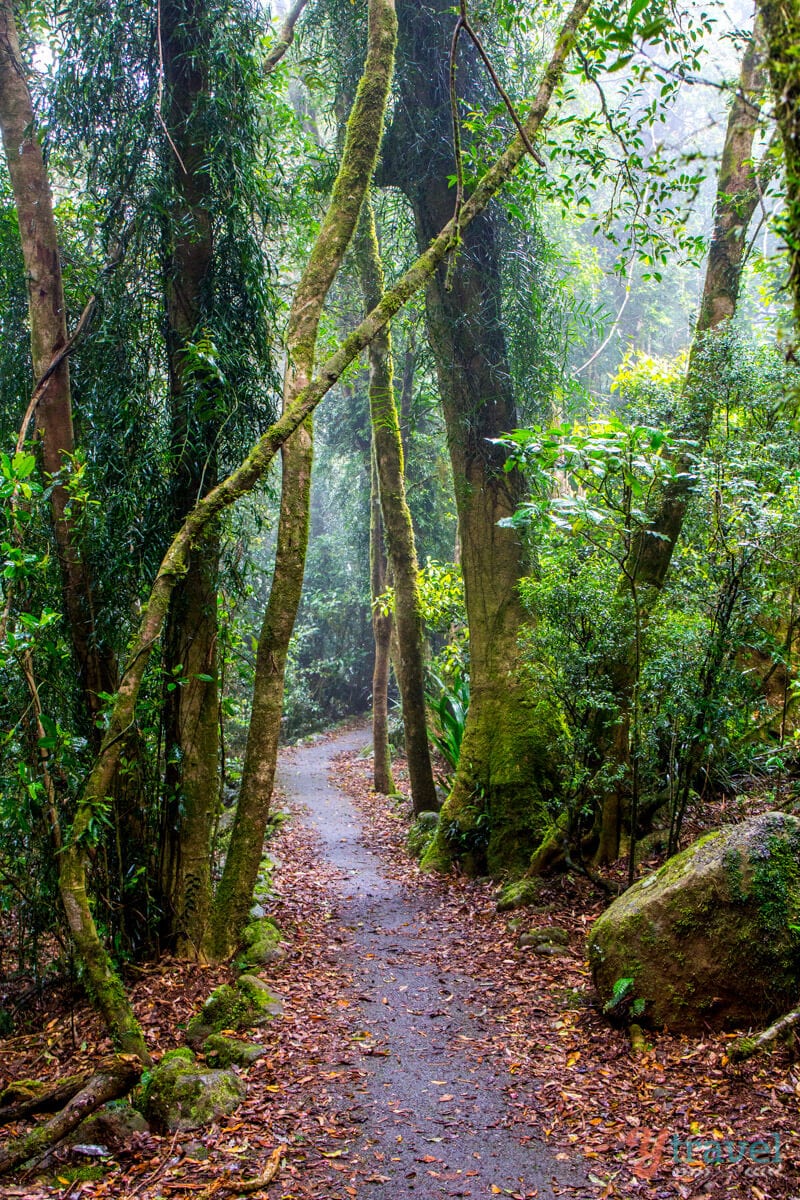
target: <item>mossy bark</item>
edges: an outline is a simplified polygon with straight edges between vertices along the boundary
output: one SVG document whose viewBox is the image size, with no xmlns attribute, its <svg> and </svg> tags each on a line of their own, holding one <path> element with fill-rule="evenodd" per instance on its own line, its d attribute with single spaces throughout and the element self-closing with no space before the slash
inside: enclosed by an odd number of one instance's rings
<svg viewBox="0 0 800 1200">
<path fill-rule="evenodd" d="M 391 767 L 391 759 L 388 734 L 388 693 L 390 677 L 393 616 L 391 611 L 387 611 L 382 601 L 388 586 L 386 557 L 383 542 L 383 524 L 381 515 L 379 486 L 373 434 L 371 449 L 370 536 L 370 577 L 374 650 L 374 662 L 372 690 L 373 785 L 376 792 L 386 795 L 394 794 L 395 788 Z"/>
<path fill-rule="evenodd" d="M 774 97 L 775 113 L 783 144 L 786 185 L 786 208 L 780 227 L 789 255 L 789 286 L 793 297 L 795 321 L 800 328 L 800 0 L 758 0 L 758 7 L 763 21 L 767 44 L 767 64 Z"/>
<path fill-rule="evenodd" d="M 72 1097 L 60 1113 L 49 1121 L 38 1126 L 27 1134 L 15 1140 L 0 1151 L 0 1174 L 4 1174 L 30 1160 L 37 1160 L 75 1129 L 100 1106 L 125 1094 L 131 1089 L 141 1076 L 142 1068 L 138 1058 L 131 1055 L 120 1055 L 105 1059 L 80 1092 Z"/>
<path fill-rule="evenodd" d="M 18 220 L 27 283 L 34 381 L 38 383 L 68 338 L 60 256 L 52 198 L 35 116 L 21 56 L 12 3 L 0 1 L 0 127 Z M 113 693 L 118 683 L 113 649 L 100 643 L 95 626 L 93 593 L 89 567 L 78 541 L 69 508 L 70 494 L 64 482 L 59 482 L 50 490 L 50 508 L 60 570 L 67 627 L 86 708 L 88 736 L 99 746 L 100 735 L 96 720 L 104 703 L 100 693 Z M 66 356 L 48 379 L 35 410 L 35 424 L 44 472 L 51 478 L 62 477 L 75 450 L 69 366 Z"/>
<path fill-rule="evenodd" d="M 261 436 L 241 464 L 196 504 L 173 539 L 159 567 L 137 631 L 129 646 L 128 661 L 112 709 L 102 746 L 77 803 L 70 841 L 70 869 L 63 885 L 68 889 L 79 889 L 85 894 L 87 855 L 82 842 L 92 817 L 94 803 L 107 795 L 122 752 L 125 734 L 134 721 L 137 701 L 148 662 L 163 629 L 171 593 L 186 569 L 191 547 L 202 538 L 218 516 L 252 490 L 264 478 L 282 445 L 312 412 L 350 364 L 426 282 L 453 247 L 456 231 L 452 217 L 431 243 L 377 305 L 330 356 L 288 410 Z M 560 80 L 578 28 L 590 5 L 590 0 L 577 0 L 562 26 L 551 59 L 525 122 L 528 138 L 534 138 L 549 107 L 553 91 Z M 462 210 L 460 225 L 462 232 L 486 207 L 493 196 L 508 181 L 526 151 L 521 139 L 517 136 L 486 171 Z M 88 906 L 76 904 L 67 910 L 71 931 L 101 946 Z M 96 973 L 95 963 L 84 961 L 89 978 Z M 133 1020 L 128 1000 L 123 1018 Z"/>
<path fill-rule="evenodd" d="M 504 454 L 490 442 L 518 425 L 507 355 L 501 308 L 501 268 L 497 237 L 498 214 L 490 209 L 463 231 L 454 269 L 440 265 L 427 284 L 426 301 L 428 332 L 435 359 L 454 479 L 469 632 L 470 704 L 455 782 L 444 808 L 437 835 L 422 865 L 445 868 L 455 854 L 476 869 L 522 871 L 546 824 L 545 799 L 554 785 L 551 755 L 555 731 L 518 676 L 518 635 L 523 616 L 518 586 L 529 565 L 518 533 L 498 523 L 513 514 L 526 493 L 521 474 L 504 472 Z M 425 246 L 453 211 L 448 52 L 454 19 L 451 4 L 438 0 L 434 5 L 401 5 L 400 95 L 381 180 L 402 188 L 413 206 L 418 246 Z M 460 90 L 468 97 L 476 95 L 475 80 L 480 68 L 471 57 L 461 65 Z"/>
<path fill-rule="evenodd" d="M 380 502 L 394 584 L 394 604 L 398 649 L 396 667 L 402 702 L 406 752 L 414 813 L 435 810 L 438 804 L 427 735 L 424 681 L 423 626 L 419 594 L 418 563 L 412 520 L 405 493 L 403 450 L 394 390 L 391 340 L 388 325 L 372 342 L 369 350 L 370 372 L 369 395 L 372 432 L 379 485 Z M 384 294 L 384 276 L 371 204 L 368 199 L 363 207 L 356 238 L 356 253 L 362 293 L 367 311 L 379 304 Z"/>
<path fill-rule="evenodd" d="M 176 524 L 180 524 L 198 498 L 215 483 L 219 399 L 194 377 L 190 348 L 202 330 L 213 268 L 214 246 L 210 179 L 207 166 L 211 152 L 205 126 L 203 97 L 207 94 L 208 21 L 192 0 L 163 0 L 161 7 L 161 42 L 166 102 L 166 122 L 172 143 L 164 142 L 163 153 L 175 196 L 164 229 L 168 359 L 170 391 L 172 503 Z M 213 530 L 193 548 L 185 574 L 171 595 L 164 647 L 165 802 L 161 838 L 161 871 L 166 941 L 180 958 L 202 958 L 211 910 L 210 839 L 218 796 L 219 744 L 217 665 L 217 585 L 219 541 Z"/>
<path fill-rule="evenodd" d="M 758 166 L 753 162 L 754 141 L 760 125 L 759 99 L 764 85 L 762 34 L 757 22 L 743 58 L 738 87 L 731 104 L 718 177 L 714 213 L 714 226 L 705 273 L 703 292 L 683 387 L 688 409 L 687 425 L 682 433 L 693 442 L 693 453 L 707 442 L 714 417 L 716 393 L 703 374 L 703 354 L 708 337 L 729 323 L 735 314 L 746 250 L 746 235 L 761 194 Z M 643 634 L 661 593 L 693 494 L 695 460 L 687 453 L 678 454 L 675 464 L 676 476 L 668 482 L 650 523 L 633 541 L 626 576 L 620 578 L 618 588 L 620 599 L 635 588 Z M 597 866 L 611 862 L 619 856 L 623 820 L 627 807 L 633 691 L 636 684 L 636 645 L 627 643 L 609 668 L 613 690 L 618 702 L 619 721 L 611 731 L 599 717 L 594 740 L 597 762 L 610 761 L 618 765 L 622 785 L 609 787 L 601 806 L 597 824 L 598 844 L 594 859 Z"/>
<path fill-rule="evenodd" d="M 234 950 L 247 918 L 259 867 L 274 778 L 281 719 L 286 658 L 301 594 L 308 536 L 313 445 L 310 413 L 293 435 L 282 445 L 283 465 L 280 520 L 272 585 L 259 639 L 252 711 L 239 796 L 226 863 L 215 902 L 212 946 L 215 957 L 224 958 Z M 394 0 L 369 0 L 367 56 L 348 124 L 341 162 L 329 206 L 294 297 L 287 327 L 287 367 L 284 382 L 284 413 L 291 411 L 312 380 L 318 327 L 325 300 L 354 233 L 361 206 L 373 172 L 382 135 L 384 113 L 393 70 L 396 27 Z"/>
</svg>

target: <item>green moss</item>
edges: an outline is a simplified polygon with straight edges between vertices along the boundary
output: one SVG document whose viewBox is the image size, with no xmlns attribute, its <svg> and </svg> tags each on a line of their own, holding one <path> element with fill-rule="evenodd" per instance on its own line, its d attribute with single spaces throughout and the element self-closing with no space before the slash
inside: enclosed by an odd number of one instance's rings
<svg viewBox="0 0 800 1200">
<path fill-rule="evenodd" d="M 199 1046 L 212 1034 L 228 1029 L 235 1030 L 245 1029 L 263 1023 L 271 1017 L 280 1014 L 281 1002 L 257 976 L 241 975 L 235 986 L 225 984 L 215 989 L 204 1003 L 199 1013 L 189 1021 L 186 1033 L 187 1039 L 192 1045 Z"/>
<path fill-rule="evenodd" d="M 231 1114 L 246 1095 L 244 1084 L 235 1074 L 226 1070 L 199 1070 L 196 1064 L 182 1056 L 174 1055 L 166 1061 L 162 1060 L 154 1069 L 144 1092 L 143 1111 L 154 1127 L 161 1131 L 189 1130 L 202 1127 L 224 1115 Z"/>
<path fill-rule="evenodd" d="M 501 912 L 509 911 L 537 903 L 540 897 L 541 885 L 539 879 L 522 879 L 507 884 L 502 888 L 496 900 L 496 911 Z"/>
<path fill-rule="evenodd" d="M 105 1164 L 94 1162 L 78 1165 L 71 1165 L 67 1164 L 59 1167 L 51 1186 L 61 1192 L 65 1182 L 74 1185 L 75 1183 L 97 1181 L 102 1180 L 109 1171 L 110 1163 Z"/>
<path fill-rule="evenodd" d="M 213 1034 L 206 1039 L 203 1048 L 207 1061 L 214 1067 L 225 1068 L 233 1065 L 245 1067 L 250 1065 L 264 1055 L 265 1051 L 264 1047 L 220 1034 Z"/>
<path fill-rule="evenodd" d="M 420 859 L 424 856 L 434 837 L 439 823 L 439 814 L 435 812 L 421 812 L 410 828 L 407 835 L 406 844 L 409 854 L 416 859 Z"/>
<path fill-rule="evenodd" d="M 278 962 L 285 958 L 285 951 L 282 945 L 282 932 L 272 919 L 264 917 L 253 920 L 244 928 L 243 935 L 244 949 L 237 962 L 243 967 L 262 966 Z"/>
<path fill-rule="evenodd" d="M 163 1067 L 171 1063 L 181 1062 L 191 1064 L 195 1063 L 195 1056 L 192 1050 L 188 1047 L 178 1047 L 165 1052 L 160 1061 L 159 1065 Z"/>
</svg>

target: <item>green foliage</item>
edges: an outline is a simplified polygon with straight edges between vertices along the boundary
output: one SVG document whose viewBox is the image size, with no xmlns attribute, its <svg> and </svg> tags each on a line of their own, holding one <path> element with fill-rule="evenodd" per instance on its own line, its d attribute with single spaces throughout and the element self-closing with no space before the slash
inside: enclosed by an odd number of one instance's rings
<svg viewBox="0 0 800 1200">
<path fill-rule="evenodd" d="M 433 674 L 429 674 L 429 689 L 426 693 L 426 699 L 433 722 L 431 733 L 432 740 L 452 770 L 455 771 L 458 765 L 469 703 L 469 678 L 454 669 L 449 685 Z"/>
</svg>

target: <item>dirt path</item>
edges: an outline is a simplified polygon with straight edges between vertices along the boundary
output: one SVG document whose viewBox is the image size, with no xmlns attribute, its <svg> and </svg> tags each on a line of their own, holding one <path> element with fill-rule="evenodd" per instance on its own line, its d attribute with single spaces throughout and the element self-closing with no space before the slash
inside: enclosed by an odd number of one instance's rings
<svg viewBox="0 0 800 1200">
<path fill-rule="evenodd" d="M 424 897 L 416 896 L 387 874 L 364 838 L 360 816 L 346 794 L 335 787 L 335 755 L 364 748 L 369 733 L 361 729 L 296 751 L 280 763 L 279 779 L 287 798 L 306 807 L 309 822 L 321 840 L 326 857 L 340 871 L 331 930 L 341 964 L 354 978 L 353 1035 L 361 1045 L 365 1075 L 339 1098 L 363 1132 L 346 1150 L 346 1160 L 359 1175 L 358 1196 L 392 1198 L 483 1197 L 500 1194 L 543 1199 L 566 1194 L 581 1199 L 596 1194 L 580 1168 L 557 1160 L 547 1147 L 528 1138 L 523 1146 L 495 1073 L 477 1049 L 492 1022 L 481 999 L 482 980 L 452 973 L 444 979 L 430 961 L 437 930 L 425 922 Z M 331 1196 L 346 1200 L 350 1194 L 344 1182 Z"/>
</svg>

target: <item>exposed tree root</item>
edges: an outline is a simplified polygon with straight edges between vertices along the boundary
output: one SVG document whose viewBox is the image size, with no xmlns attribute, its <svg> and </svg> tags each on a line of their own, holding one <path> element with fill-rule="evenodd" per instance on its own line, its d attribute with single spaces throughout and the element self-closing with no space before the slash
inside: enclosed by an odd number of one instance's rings
<svg viewBox="0 0 800 1200">
<path fill-rule="evenodd" d="M 251 1195 L 267 1188 L 277 1175 L 279 1170 L 284 1150 L 284 1146 L 278 1146 L 272 1153 L 263 1174 L 257 1178 L 235 1180 L 230 1178 L 220 1178 L 216 1180 L 198 1196 L 196 1200 L 210 1200 L 214 1196 L 222 1192 L 231 1192 L 238 1196 L 245 1195 Z"/>
<path fill-rule="evenodd" d="M 103 1104 L 126 1094 L 139 1079 L 143 1069 L 141 1061 L 134 1055 L 115 1055 L 103 1060 L 82 1087 L 53 1119 L 8 1144 L 0 1153 L 0 1176 L 30 1160 L 39 1159 Z"/>
<path fill-rule="evenodd" d="M 32 1113 L 58 1110 L 89 1083 L 95 1072 L 90 1069 L 80 1073 L 66 1077 L 49 1085 L 33 1080 L 21 1080 L 9 1085 L 0 1096 L 0 1100 L 4 1102 L 0 1108 L 0 1126 L 20 1120 Z"/>
</svg>

